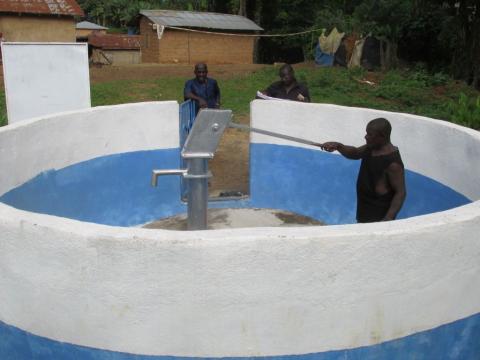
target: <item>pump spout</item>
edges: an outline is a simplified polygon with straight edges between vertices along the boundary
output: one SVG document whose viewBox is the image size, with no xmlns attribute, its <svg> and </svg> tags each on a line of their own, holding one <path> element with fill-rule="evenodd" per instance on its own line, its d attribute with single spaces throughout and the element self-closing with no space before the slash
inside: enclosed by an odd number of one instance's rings
<svg viewBox="0 0 480 360">
<path fill-rule="evenodd" d="M 184 176 L 187 172 L 187 170 L 185 169 L 170 169 L 162 170 L 154 170 L 152 171 L 151 186 L 156 187 L 158 182 L 158 178 L 159 176 L 172 175 L 180 175 Z"/>
</svg>

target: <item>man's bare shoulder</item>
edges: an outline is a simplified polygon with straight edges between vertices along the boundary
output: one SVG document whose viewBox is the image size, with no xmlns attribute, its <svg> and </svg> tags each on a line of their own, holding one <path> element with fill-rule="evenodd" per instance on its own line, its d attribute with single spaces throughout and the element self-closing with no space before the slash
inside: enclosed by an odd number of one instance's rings
<svg viewBox="0 0 480 360">
<path fill-rule="evenodd" d="M 392 161 L 389 165 L 388 164 L 387 171 L 393 174 L 398 173 L 400 173 L 404 171 L 404 166 L 400 163 L 396 161 Z"/>
</svg>

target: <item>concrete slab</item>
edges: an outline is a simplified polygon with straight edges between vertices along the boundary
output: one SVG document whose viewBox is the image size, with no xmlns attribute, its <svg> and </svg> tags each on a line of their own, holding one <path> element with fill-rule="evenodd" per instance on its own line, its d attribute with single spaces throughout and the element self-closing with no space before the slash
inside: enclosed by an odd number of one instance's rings
<svg viewBox="0 0 480 360">
<path fill-rule="evenodd" d="M 245 208 L 235 209 L 231 208 L 225 209 L 208 209 L 208 229 L 226 229 L 256 227 L 274 227 L 325 225 L 324 223 L 309 217 L 282 210 L 273 209 Z M 180 230 L 186 230 L 187 226 L 187 214 L 181 214 L 174 216 L 154 221 L 143 226 L 144 228 L 157 229 Z"/>
</svg>

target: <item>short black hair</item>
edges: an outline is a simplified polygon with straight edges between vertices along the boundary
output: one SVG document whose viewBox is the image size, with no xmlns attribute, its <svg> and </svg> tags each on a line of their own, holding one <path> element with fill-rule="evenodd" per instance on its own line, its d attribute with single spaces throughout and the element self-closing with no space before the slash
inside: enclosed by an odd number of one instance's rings
<svg viewBox="0 0 480 360">
<path fill-rule="evenodd" d="M 206 64 L 201 62 L 196 64 L 194 69 L 196 70 L 194 71 L 198 70 L 199 67 L 204 67 L 207 72 L 208 70 L 208 68 Z"/>
<path fill-rule="evenodd" d="M 374 128 L 374 130 L 378 132 L 384 137 L 388 140 L 390 140 L 390 137 L 392 129 L 390 122 L 387 119 L 383 118 L 375 118 L 368 123 L 368 126 L 370 126 Z"/>
<path fill-rule="evenodd" d="M 280 76 L 283 70 L 287 70 L 291 73 L 294 73 L 294 69 L 293 69 L 292 65 L 291 65 L 287 63 L 285 63 L 285 64 L 281 66 L 279 70 L 279 72 Z"/>
</svg>

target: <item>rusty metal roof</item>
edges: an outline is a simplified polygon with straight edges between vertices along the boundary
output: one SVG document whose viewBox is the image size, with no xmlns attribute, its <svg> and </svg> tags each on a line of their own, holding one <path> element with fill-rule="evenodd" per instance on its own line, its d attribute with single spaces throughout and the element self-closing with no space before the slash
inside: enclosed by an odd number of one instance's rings
<svg viewBox="0 0 480 360">
<path fill-rule="evenodd" d="M 75 0 L 0 0 L 0 12 L 35 14 L 64 15 L 73 16 L 83 16 L 84 12 L 83 11 Z"/>
<path fill-rule="evenodd" d="M 263 29 L 249 19 L 243 16 L 226 14 L 203 12 L 180 11 L 166 10 L 141 10 L 140 14 L 145 16 L 154 23 L 165 26 L 187 27 L 232 30 L 258 31 Z"/>
<path fill-rule="evenodd" d="M 140 50 L 140 35 L 110 34 L 94 33 L 88 36 L 88 42 L 91 46 L 108 50 Z"/>
</svg>

